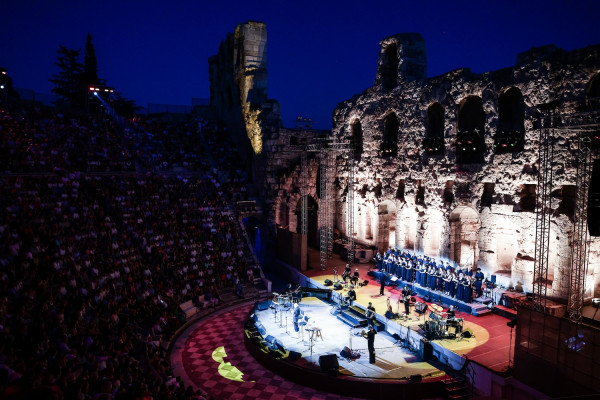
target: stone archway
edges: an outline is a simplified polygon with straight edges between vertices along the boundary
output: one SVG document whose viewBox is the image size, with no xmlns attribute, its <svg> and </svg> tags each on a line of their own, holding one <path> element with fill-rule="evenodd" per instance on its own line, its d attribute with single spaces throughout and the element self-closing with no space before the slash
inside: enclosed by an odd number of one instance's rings
<svg viewBox="0 0 600 400">
<path fill-rule="evenodd" d="M 480 219 L 478 213 L 472 208 L 468 206 L 459 206 L 449 215 L 451 244 L 450 253 L 450 258 L 462 267 L 472 269 L 477 265 L 478 253 L 478 236 L 481 225 Z"/>
<path fill-rule="evenodd" d="M 378 224 L 377 241 L 376 245 L 379 251 L 386 251 L 389 246 L 396 246 L 396 228 L 397 206 L 390 200 L 385 200 L 378 205 Z"/>
</svg>

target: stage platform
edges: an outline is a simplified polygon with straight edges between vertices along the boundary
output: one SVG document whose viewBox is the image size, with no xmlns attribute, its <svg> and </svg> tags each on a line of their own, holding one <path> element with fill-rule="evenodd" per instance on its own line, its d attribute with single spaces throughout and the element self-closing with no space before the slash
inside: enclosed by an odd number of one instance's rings
<svg viewBox="0 0 600 400">
<path fill-rule="evenodd" d="M 443 372 L 429 363 L 422 360 L 419 355 L 420 347 L 420 338 L 416 335 L 401 343 L 384 330 L 375 335 L 375 344 L 376 362 L 370 365 L 367 347 L 366 331 L 364 327 L 353 328 L 336 317 L 336 306 L 314 297 L 305 297 L 297 304 L 307 319 L 306 324 L 300 327 L 297 333 L 294 328 L 293 319 L 294 307 L 289 308 L 285 307 L 287 311 L 277 311 L 278 307 L 255 311 L 257 322 L 263 326 L 265 330 L 263 337 L 269 337 L 268 342 L 276 339 L 285 350 L 300 353 L 302 358 L 319 368 L 319 357 L 332 354 L 337 356 L 340 374 L 357 377 L 377 379 L 402 379 L 409 380 L 412 375 L 419 375 L 423 378 L 444 376 Z M 346 346 L 357 357 L 343 357 L 340 355 Z M 320 335 L 316 335 L 316 330 L 320 330 Z"/>
<path fill-rule="evenodd" d="M 511 319 L 490 312 L 478 316 L 473 314 L 473 309 L 482 305 L 477 302 L 467 304 L 440 293 L 424 289 L 417 285 L 412 285 L 413 290 L 417 293 L 416 300 L 427 304 L 429 310 L 433 304 L 443 307 L 444 312 L 453 304 L 458 310 L 456 317 L 463 319 L 463 331 L 471 332 L 469 338 L 464 337 L 437 339 L 431 341 L 434 349 L 434 357 L 456 369 L 461 369 L 467 358 L 494 372 L 506 372 L 510 359 L 514 358 L 514 333 L 507 324 Z M 361 282 L 367 279 L 368 285 L 354 288 L 357 294 L 356 304 L 365 309 L 370 301 L 376 309 L 378 321 L 384 323 L 389 334 L 395 333 L 401 337 L 414 334 L 425 337 L 425 333 L 420 326 L 424 324 L 429 313 L 419 316 L 412 306 L 408 320 L 400 319 L 391 320 L 384 317 L 390 304 L 394 313 L 402 313 L 404 306 L 397 301 L 401 296 L 401 289 L 406 284 L 402 282 L 396 286 L 385 286 L 384 295 L 380 295 L 380 283 L 367 273 L 374 268 L 374 263 L 362 263 L 353 265 L 353 270 L 358 269 Z M 289 266 L 282 264 L 281 267 L 287 269 L 288 279 L 297 284 L 319 288 L 333 288 L 325 285 L 325 279 L 335 280 L 334 270 L 341 274 L 347 262 L 336 255 L 329 259 L 326 270 L 321 270 L 318 264 L 319 250 L 309 248 L 309 260 L 315 260 L 315 265 L 311 264 L 307 270 L 301 273 Z M 506 289 L 498 287 L 493 294 L 493 301 L 497 303 Z M 340 290 L 333 290 L 333 299 L 346 295 L 348 288 L 344 287 Z M 430 297 L 431 301 L 425 301 L 425 297 Z"/>
</svg>

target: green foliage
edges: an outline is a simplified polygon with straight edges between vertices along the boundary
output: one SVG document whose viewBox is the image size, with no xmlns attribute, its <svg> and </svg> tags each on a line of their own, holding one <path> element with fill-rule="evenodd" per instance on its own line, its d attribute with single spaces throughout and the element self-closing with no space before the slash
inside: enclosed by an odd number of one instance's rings
<svg viewBox="0 0 600 400">
<path fill-rule="evenodd" d="M 59 67 L 59 72 L 53 75 L 49 81 L 55 85 L 51 92 L 56 95 L 58 104 L 77 109 L 83 109 L 85 104 L 86 88 L 82 83 L 83 65 L 79 60 L 80 50 L 69 49 L 60 44 L 57 53 L 57 61 L 54 63 Z"/>
</svg>

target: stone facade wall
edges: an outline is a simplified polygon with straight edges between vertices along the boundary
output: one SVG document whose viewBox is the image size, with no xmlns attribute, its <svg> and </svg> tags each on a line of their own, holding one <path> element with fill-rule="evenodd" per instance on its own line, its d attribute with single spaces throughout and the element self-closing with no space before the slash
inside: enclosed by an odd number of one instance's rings
<svg viewBox="0 0 600 400">
<path fill-rule="evenodd" d="M 481 267 L 486 276 L 496 275 L 499 283 L 531 291 L 535 248 L 535 193 L 538 182 L 539 123 L 548 123 L 539 117 L 550 107 L 554 110 L 553 126 L 568 125 L 567 116 L 587 108 L 590 83 L 600 69 L 600 45 L 568 52 L 549 46 L 520 54 L 514 67 L 480 74 L 461 69 L 428 79 L 405 75 L 400 67 L 396 87 L 386 86 L 380 72 L 390 39 L 382 40 L 377 79 L 374 86 L 355 97 L 340 104 L 334 113 L 334 135 L 340 141 L 353 141 L 353 126 L 359 122 L 362 129 L 362 144 L 355 172 L 355 213 L 356 239 L 383 249 L 387 238 L 390 244 L 438 257 L 447 257 L 464 266 Z M 576 130 L 554 130 L 553 196 L 552 207 L 556 215 L 552 220 L 548 287 L 550 296 L 566 298 L 569 288 L 572 212 L 561 209 L 562 193 L 573 193 L 561 188 L 575 184 Z M 394 203 L 397 210 L 393 236 L 365 216 L 384 202 Z M 590 243 L 589 294 L 600 294 L 598 275 L 600 240 L 594 237 Z M 433 150 L 436 138 L 432 137 L 428 111 L 433 104 L 443 107 L 443 127 L 440 133 L 438 151 Z M 342 186 L 338 193 L 338 226 L 342 227 L 346 204 L 342 198 L 346 188 Z M 470 130 L 477 150 L 467 155 L 458 148 L 471 142 L 471 137 L 462 133 Z M 387 131 L 391 114 L 397 119 L 397 139 Z M 521 138 L 501 142 L 502 134 L 514 135 L 522 125 Z M 518 151 L 502 151 L 502 143 L 517 146 Z M 413 37 L 410 44 L 422 50 L 424 44 Z M 338 176 L 346 176 L 345 163 L 340 163 Z M 367 224 L 376 231 L 370 236 Z"/>
<path fill-rule="evenodd" d="M 532 288 L 536 227 L 535 201 L 539 172 L 539 125 L 548 125 L 548 109 L 553 109 L 552 127 L 569 125 L 568 116 L 589 108 L 590 81 L 600 72 L 600 45 L 569 52 L 550 46 L 534 49 L 519 55 L 515 67 L 479 74 L 463 68 L 426 80 L 426 56 L 424 39 L 418 34 L 400 34 L 382 40 L 375 83 L 361 94 L 341 103 L 334 112 L 333 139 L 350 142 L 355 146 L 354 193 L 354 238 L 357 243 L 384 249 L 391 245 L 454 261 L 463 266 L 480 267 L 488 279 L 493 273 L 500 284 L 529 292 Z M 570 286 L 571 244 L 575 175 L 576 131 L 554 129 L 553 195 L 551 204 L 554 214 L 551 224 L 548 281 L 548 296 L 566 299 Z M 300 197 L 300 158 L 278 150 L 290 143 L 293 131 L 280 131 L 280 136 L 270 142 L 265 160 L 268 181 L 266 198 L 269 221 L 295 231 L 297 226 L 296 210 Z M 347 236 L 347 162 L 345 153 L 336 155 L 334 226 L 342 236 Z M 591 238 L 586 295 L 600 295 L 600 238 Z M 313 154 L 309 159 L 308 194 L 318 209 L 318 157 Z M 472 142 L 475 150 L 470 153 L 462 150 Z M 309 142 L 318 134 L 304 138 Z M 390 70 L 398 76 L 390 78 Z"/>
<path fill-rule="evenodd" d="M 268 85 L 267 62 L 267 36 L 266 25 L 261 22 L 250 21 L 236 26 L 234 33 L 230 33 L 220 44 L 218 53 L 209 58 L 210 104 L 217 109 L 218 119 L 222 124 L 226 125 L 245 158 L 251 159 L 254 154 L 260 154 L 263 149 L 263 142 L 276 134 L 281 124 L 279 104 L 274 100 L 268 99 L 267 94 Z"/>
</svg>

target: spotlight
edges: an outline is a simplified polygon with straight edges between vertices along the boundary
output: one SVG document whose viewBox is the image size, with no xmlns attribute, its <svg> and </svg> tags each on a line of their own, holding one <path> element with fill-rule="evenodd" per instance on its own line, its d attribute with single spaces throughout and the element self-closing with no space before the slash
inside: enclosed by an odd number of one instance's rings
<svg viewBox="0 0 600 400">
<path fill-rule="evenodd" d="M 96 91 L 94 91 L 94 95 L 97 96 L 98 96 L 98 92 Z"/>
</svg>

